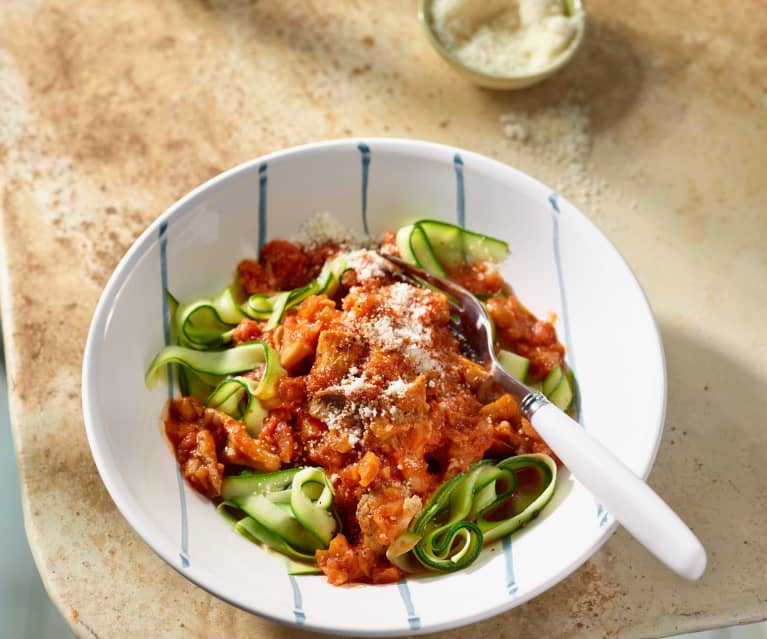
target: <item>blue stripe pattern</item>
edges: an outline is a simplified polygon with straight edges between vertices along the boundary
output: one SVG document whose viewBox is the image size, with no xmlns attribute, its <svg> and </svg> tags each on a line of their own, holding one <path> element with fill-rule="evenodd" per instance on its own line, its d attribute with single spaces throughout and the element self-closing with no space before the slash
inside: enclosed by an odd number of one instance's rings
<svg viewBox="0 0 767 639">
<path fill-rule="evenodd" d="M 288 575 L 293 593 L 294 604 L 293 611 L 296 624 L 300 626 L 305 624 L 306 616 L 302 608 L 302 597 L 297 579 L 294 575 Z"/>
<path fill-rule="evenodd" d="M 608 522 L 609 516 L 608 512 L 601 503 L 597 501 L 597 515 L 599 526 L 600 528 L 605 526 Z"/>
<path fill-rule="evenodd" d="M 516 581 L 513 564 L 512 543 L 511 536 L 508 535 L 502 539 L 502 545 L 505 561 L 505 567 L 506 587 L 508 595 L 513 595 L 517 593 L 518 587 Z"/>
<path fill-rule="evenodd" d="M 565 337 L 565 343 L 567 350 L 570 369 L 573 371 L 574 377 L 573 399 L 575 407 L 576 420 L 583 426 L 582 405 L 580 391 L 577 380 L 575 365 L 575 356 L 572 343 L 569 319 L 567 308 L 567 298 L 564 283 L 559 240 L 559 223 L 558 218 L 561 214 L 556 193 L 551 193 L 548 198 L 552 209 L 553 231 L 553 245 L 561 302 L 562 315 Z M 609 514 L 601 503 L 596 502 L 598 523 L 601 528 L 608 522 Z"/>
<path fill-rule="evenodd" d="M 262 163 L 259 167 L 258 171 L 259 175 L 259 193 L 258 216 L 259 223 L 258 242 L 259 252 L 266 240 L 267 228 L 266 206 L 267 202 L 267 163 Z"/>
<path fill-rule="evenodd" d="M 421 626 L 420 618 L 416 615 L 410 591 L 406 579 L 404 579 L 397 583 L 400 596 L 404 604 L 408 617 L 408 625 L 411 630 L 418 630 Z"/>
<path fill-rule="evenodd" d="M 170 345 L 170 321 L 167 294 L 168 288 L 167 261 L 167 223 L 162 223 L 159 228 L 160 253 L 162 300 L 163 332 L 165 346 Z M 172 365 L 168 364 L 166 367 L 168 399 L 172 399 L 174 386 L 174 370 Z"/>
<path fill-rule="evenodd" d="M 457 225 L 465 229 L 465 199 L 464 176 L 463 170 L 464 164 L 460 154 L 456 153 L 453 160 L 456 177 L 456 185 L 457 189 L 456 198 L 456 213 Z"/>
<path fill-rule="evenodd" d="M 553 210 L 552 218 L 553 222 L 553 247 L 560 293 L 560 297 L 565 338 L 565 342 L 568 354 L 569 366 L 575 374 L 575 354 L 572 346 L 571 333 L 567 308 L 567 300 L 563 277 L 563 271 L 561 261 L 558 218 L 561 214 L 556 193 L 552 193 L 548 198 Z M 580 401 L 576 407 L 578 414 L 578 419 L 580 422 Z"/>
<path fill-rule="evenodd" d="M 367 236 L 369 232 L 367 217 L 367 197 L 369 173 L 371 158 L 371 152 L 369 146 L 365 143 L 359 143 L 357 147 L 361 155 L 362 181 L 361 191 L 362 203 L 362 215 L 363 231 Z"/>
<path fill-rule="evenodd" d="M 259 175 L 259 191 L 258 214 L 259 224 L 258 241 L 259 251 L 265 243 L 267 235 L 267 188 L 268 178 L 267 173 L 268 163 L 262 163 L 259 167 L 258 171 Z M 289 580 L 293 594 L 293 613 L 296 624 L 300 626 L 305 623 L 306 616 L 302 607 L 302 597 L 299 585 L 296 577 L 292 575 L 288 575 Z"/>
<path fill-rule="evenodd" d="M 456 179 L 456 218 L 458 226 L 465 228 L 466 217 L 465 200 L 464 163 L 459 153 L 455 153 L 453 161 Z M 518 589 L 516 581 L 514 570 L 512 549 L 511 544 L 511 538 L 507 535 L 502 541 L 505 565 L 506 588 L 509 595 L 515 595 Z"/>
<path fill-rule="evenodd" d="M 163 222 L 159 228 L 161 283 L 163 327 L 163 333 L 165 346 L 170 345 L 170 321 L 167 297 L 168 285 L 167 260 L 167 223 Z M 182 565 L 185 569 L 190 566 L 188 547 L 188 518 L 184 480 L 177 465 L 176 470 L 177 483 L 179 494 L 181 521 L 181 551 L 179 556 Z M 174 394 L 174 383 L 173 366 L 169 363 L 166 367 L 168 399 L 172 399 Z"/>
</svg>

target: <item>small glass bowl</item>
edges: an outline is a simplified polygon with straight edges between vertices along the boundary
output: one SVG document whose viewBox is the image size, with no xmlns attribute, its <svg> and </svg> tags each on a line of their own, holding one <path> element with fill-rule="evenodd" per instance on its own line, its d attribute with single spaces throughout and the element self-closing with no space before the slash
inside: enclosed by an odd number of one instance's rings
<svg viewBox="0 0 767 639">
<path fill-rule="evenodd" d="M 452 68 L 462 76 L 474 84 L 485 88 L 501 90 L 522 89 L 540 82 L 549 77 L 564 67 L 573 57 L 583 40 L 585 29 L 585 12 L 581 0 L 563 0 L 567 15 L 578 17 L 578 24 L 575 36 L 566 49 L 553 59 L 547 67 L 531 72 L 502 75 L 498 75 L 485 73 L 469 66 L 457 58 L 453 52 L 442 44 L 434 30 L 431 17 L 431 8 L 434 0 L 421 0 L 419 11 L 420 22 L 431 44 L 440 56 L 449 63 Z"/>
</svg>

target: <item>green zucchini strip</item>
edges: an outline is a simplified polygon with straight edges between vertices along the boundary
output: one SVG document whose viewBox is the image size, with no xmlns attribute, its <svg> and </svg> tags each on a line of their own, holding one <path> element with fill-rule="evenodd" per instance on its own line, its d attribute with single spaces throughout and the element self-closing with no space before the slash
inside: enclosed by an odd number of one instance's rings
<svg viewBox="0 0 767 639">
<path fill-rule="evenodd" d="M 563 364 L 554 367 L 542 382 L 541 390 L 553 404 L 565 412 L 570 408 L 574 394 L 574 377 L 571 370 L 567 369 Z"/>
<path fill-rule="evenodd" d="M 235 297 L 232 285 L 222 290 L 222 292 L 212 300 L 212 305 L 216 310 L 221 321 L 231 325 L 236 325 L 244 318 L 244 314 L 241 309 Z"/>
<path fill-rule="evenodd" d="M 192 396 L 203 402 L 205 402 L 218 382 L 218 376 L 200 375 L 183 366 L 177 366 L 179 385 L 182 396 Z"/>
<path fill-rule="evenodd" d="M 441 277 L 446 276 L 446 272 L 439 260 L 433 249 L 426 232 L 420 224 L 416 222 L 409 230 L 405 227 L 406 238 L 404 238 L 408 246 L 405 253 L 411 256 L 418 266 Z"/>
<path fill-rule="evenodd" d="M 272 314 L 271 312 L 269 319 L 265 327 L 267 331 L 275 328 L 281 322 L 290 301 L 290 291 L 285 291 L 276 294 L 274 297 Z"/>
<path fill-rule="evenodd" d="M 564 364 L 555 366 L 540 384 L 539 389 L 552 403 L 563 411 L 567 411 L 571 406 L 574 394 L 574 377 L 571 370 L 567 369 Z M 525 383 L 530 363 L 529 359 L 507 350 L 501 349 L 496 357 L 504 369 L 519 380 Z M 532 388 L 534 384 L 527 384 Z"/>
<path fill-rule="evenodd" d="M 297 561 L 285 556 L 284 559 L 289 575 L 317 575 L 323 573 L 315 563 L 308 563 L 308 561 Z"/>
<path fill-rule="evenodd" d="M 403 532 L 387 549 L 386 554 L 387 559 L 393 564 L 405 572 L 415 572 L 419 564 L 413 556 L 412 551 L 414 547 L 420 540 L 421 536 L 415 533 L 410 530 Z"/>
<path fill-rule="evenodd" d="M 445 572 L 461 569 L 471 564 L 480 553 L 483 543 L 483 535 L 477 526 L 467 519 L 471 511 L 475 483 L 481 469 L 487 462 L 480 462 L 467 471 L 456 476 L 441 486 L 416 519 L 411 528 L 412 532 L 422 537 L 413 548 L 414 555 L 424 567 Z"/>
<path fill-rule="evenodd" d="M 529 359 L 507 350 L 501 349 L 497 355 L 497 359 L 506 371 L 524 384 L 530 363 Z"/>
<path fill-rule="evenodd" d="M 222 380 L 211 393 L 206 402 L 207 406 L 221 411 L 235 418 L 244 422 L 250 435 L 255 437 L 260 432 L 264 419 L 268 413 L 254 393 L 255 388 L 258 383 L 251 379 L 242 377 L 234 377 Z"/>
<path fill-rule="evenodd" d="M 411 555 L 426 568 L 445 572 L 461 569 L 473 563 L 484 545 L 513 532 L 536 516 L 552 496 L 556 479 L 556 463 L 549 457 L 541 453 L 511 457 L 496 463 L 489 460 L 480 461 L 468 470 L 452 478 L 439 488 L 410 526 L 392 545 L 387 553 L 387 558 L 404 570 L 413 570 Z"/>
<path fill-rule="evenodd" d="M 244 422 L 249 433 L 254 437 L 260 432 L 263 421 L 267 414 L 267 410 L 263 406 L 260 400 L 269 400 L 277 395 L 277 381 L 287 373 L 280 364 L 277 352 L 270 346 L 262 342 L 257 342 L 263 346 L 264 356 L 264 368 L 261 379 L 257 381 L 253 379 L 239 376 L 225 378 L 219 382 L 207 399 L 206 403 L 208 407 L 214 408 Z"/>
<path fill-rule="evenodd" d="M 399 229 L 396 236 L 397 245 L 402 259 L 439 276 L 446 276 L 446 271 L 471 261 L 487 260 L 497 262 L 503 261 L 508 253 L 508 244 L 501 240 L 469 231 L 458 226 L 435 220 L 421 220 Z"/>
<path fill-rule="evenodd" d="M 243 497 L 237 497 L 232 500 L 237 506 L 263 526 L 279 536 L 292 547 L 304 553 L 312 553 L 323 546 L 314 534 L 301 525 L 290 508 L 283 508 L 273 502 L 265 496 L 260 494 L 251 494 Z"/>
<path fill-rule="evenodd" d="M 222 484 L 221 497 L 226 500 L 254 493 L 267 495 L 284 491 L 290 488 L 295 476 L 301 468 L 293 468 L 272 473 L 256 473 L 249 471 L 244 471 L 238 475 L 225 477 Z"/>
<path fill-rule="evenodd" d="M 255 519 L 249 516 L 241 517 L 237 515 L 241 510 L 233 501 L 222 501 L 217 508 L 218 512 L 234 525 L 235 531 L 251 541 L 263 544 L 291 558 L 304 561 L 314 561 L 314 553 L 306 553 L 295 549 L 280 536 L 268 528 L 262 525 Z"/>
<path fill-rule="evenodd" d="M 146 385 L 150 389 L 154 388 L 161 374 L 163 367 L 167 364 L 177 364 L 186 367 L 199 374 L 221 376 L 253 370 L 259 365 L 266 362 L 268 345 L 259 341 L 254 341 L 241 344 L 225 350 L 209 351 L 200 351 L 186 347 L 173 345 L 164 347 L 154 359 L 148 368 L 145 378 Z"/>
<path fill-rule="evenodd" d="M 338 529 L 338 524 L 332 510 L 333 500 L 332 488 L 321 468 L 308 467 L 291 469 L 270 473 L 255 473 L 246 471 L 236 476 L 225 477 L 222 487 L 222 502 L 218 507 L 219 512 L 233 523 L 236 531 L 250 540 L 264 545 L 299 563 L 288 562 L 289 574 L 315 574 L 314 554 L 316 550 L 326 548 Z"/>
<path fill-rule="evenodd" d="M 455 267 L 467 261 L 484 261 L 501 262 L 506 258 L 509 248 L 505 241 L 478 233 L 444 222 L 432 220 L 421 220 L 419 224 L 428 237 L 435 253 L 443 264 L 449 267 Z"/>
<path fill-rule="evenodd" d="M 212 298 L 199 298 L 180 305 L 176 302 L 172 316 L 174 320 L 172 324 L 178 337 L 179 343 L 184 346 L 201 349 L 216 348 L 231 342 L 233 328 L 245 317 L 235 298 L 232 286 L 222 290 L 219 294 Z"/>
<path fill-rule="evenodd" d="M 505 536 L 527 523 L 540 512 L 552 497 L 554 491 L 557 470 L 555 462 L 546 454 L 529 454 L 507 458 L 496 466 L 514 476 L 514 490 L 501 491 L 493 501 L 478 512 L 477 524 L 482 531 L 486 544 Z"/>
<path fill-rule="evenodd" d="M 170 333 L 170 342 L 174 343 L 178 340 L 177 330 L 174 319 L 176 316 L 177 310 L 180 304 L 178 300 L 174 297 L 170 291 L 166 290 L 165 293 L 169 323 Z"/>
<path fill-rule="evenodd" d="M 342 254 L 332 259 L 326 261 L 318 276 L 307 285 L 288 291 L 282 291 L 272 295 L 256 294 L 251 295 L 238 309 L 245 315 L 256 320 L 267 320 L 266 331 L 276 327 L 282 320 L 286 311 L 297 306 L 310 296 L 323 294 L 331 296 L 338 290 L 341 275 L 348 267 Z"/>
<path fill-rule="evenodd" d="M 215 348 L 230 342 L 233 325 L 227 323 L 222 320 L 217 310 L 208 299 L 199 299 L 179 307 L 176 312 L 176 321 L 179 340 L 182 345 L 200 349 Z"/>
<path fill-rule="evenodd" d="M 231 343 L 234 328 L 246 317 L 257 320 L 267 320 L 266 331 L 275 328 L 282 320 L 286 311 L 293 308 L 312 295 L 323 294 L 332 295 L 337 289 L 341 275 L 347 267 L 342 255 L 326 262 L 317 278 L 307 285 L 288 291 L 282 291 L 272 295 L 258 294 L 251 295 L 243 304 L 238 303 L 232 286 L 226 287 L 217 295 L 211 298 L 199 298 L 181 305 L 169 292 L 167 295 L 172 321 L 171 325 L 181 346 L 204 350 L 217 348 Z"/>
<path fill-rule="evenodd" d="M 293 512 L 297 520 L 320 541 L 323 547 L 327 547 L 337 529 L 337 524 L 333 515 L 330 511 L 333 501 L 333 492 L 322 468 L 305 468 L 295 475 L 292 485 L 290 504 Z"/>
<path fill-rule="evenodd" d="M 563 376 L 563 372 L 561 366 L 555 366 L 544 379 L 542 383 L 542 392 L 548 397 L 555 389 L 559 384 Z"/>
</svg>

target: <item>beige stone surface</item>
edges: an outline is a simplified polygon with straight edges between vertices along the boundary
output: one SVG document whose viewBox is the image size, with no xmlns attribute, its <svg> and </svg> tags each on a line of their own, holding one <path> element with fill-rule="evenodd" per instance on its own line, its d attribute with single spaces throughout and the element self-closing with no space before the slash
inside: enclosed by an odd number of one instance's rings
<svg viewBox="0 0 767 639">
<path fill-rule="evenodd" d="M 406 136 L 460 145 L 507 162 L 558 188 L 600 226 L 628 260 L 644 287 L 658 318 L 668 358 L 669 403 L 664 441 L 649 481 L 691 525 L 709 550 L 710 566 L 700 583 L 686 583 L 665 570 L 622 530 L 576 573 L 540 597 L 506 614 L 442 637 L 649 637 L 767 618 L 767 387 L 765 315 L 767 296 L 767 3 L 760 1 L 681 0 L 677 2 L 592 0 L 586 42 L 570 66 L 549 82 L 521 93 L 492 93 L 465 84 L 430 50 L 416 20 L 415 1 L 227 0 L 5 0 L 0 7 L 0 183 L 2 191 L 2 312 L 10 380 L 12 421 L 28 538 L 49 593 L 80 637 L 304 637 L 306 633 L 261 620 L 213 598 L 168 567 L 136 536 L 115 508 L 97 474 L 85 436 L 80 406 L 80 364 L 90 316 L 112 269 L 139 232 L 180 195 L 227 167 L 269 151 L 308 141 L 345 136 Z M 616 345 L 616 373 L 628 366 Z"/>
</svg>

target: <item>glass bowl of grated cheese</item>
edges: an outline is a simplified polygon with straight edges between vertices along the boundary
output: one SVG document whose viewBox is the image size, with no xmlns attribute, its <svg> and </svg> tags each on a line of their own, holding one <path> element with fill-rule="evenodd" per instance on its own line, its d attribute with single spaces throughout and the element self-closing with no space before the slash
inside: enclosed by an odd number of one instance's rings
<svg viewBox="0 0 767 639">
<path fill-rule="evenodd" d="M 504 90 L 525 88 L 542 81 L 563 68 L 572 58 L 582 42 L 585 30 L 585 13 L 581 0 L 482 0 L 421 0 L 419 15 L 423 27 L 434 49 L 461 75 L 476 85 L 487 88 Z"/>
</svg>

